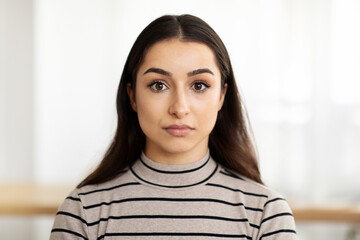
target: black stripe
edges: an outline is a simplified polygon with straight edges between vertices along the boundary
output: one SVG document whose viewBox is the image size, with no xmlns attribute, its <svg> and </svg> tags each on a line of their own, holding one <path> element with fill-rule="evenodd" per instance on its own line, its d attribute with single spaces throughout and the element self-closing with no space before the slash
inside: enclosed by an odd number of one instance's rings
<svg viewBox="0 0 360 240">
<path fill-rule="evenodd" d="M 208 219 L 225 221 L 234 222 L 248 222 L 248 219 L 245 218 L 241 219 L 222 217 L 216 216 L 194 215 L 140 215 L 110 216 L 106 218 L 101 218 L 97 221 L 89 223 L 88 224 L 85 220 L 78 216 L 74 214 L 66 212 L 60 211 L 56 214 L 59 215 L 64 215 L 72 217 L 81 221 L 88 226 L 93 226 L 99 224 L 100 222 L 104 222 L 113 219 L 113 220 L 128 219 L 142 219 L 140 218 L 147 219 Z M 259 229 L 259 226 L 255 225 L 256 224 L 249 223 L 251 227 L 253 227 Z"/>
<path fill-rule="evenodd" d="M 206 185 L 210 186 L 219 187 L 230 190 L 236 192 L 240 192 L 246 195 L 268 198 L 268 196 L 263 194 L 259 194 L 247 192 L 243 191 L 239 189 L 234 189 L 223 185 L 211 183 L 207 183 Z"/>
<path fill-rule="evenodd" d="M 71 199 L 69 200 L 77 201 L 81 202 L 80 198 L 77 198 L 69 196 L 67 197 L 65 198 L 67 199 Z"/>
<path fill-rule="evenodd" d="M 153 185 L 161 187 L 170 188 L 182 188 L 194 186 L 201 184 L 205 182 L 211 178 L 216 172 L 218 168 L 218 164 L 217 164 L 215 169 L 211 174 L 210 176 L 209 176 L 205 179 L 197 183 L 191 184 L 189 185 L 175 186 L 160 185 L 160 184 L 153 183 L 144 179 L 143 179 L 134 172 L 132 168 L 130 169 L 133 174 L 139 179 L 142 181 L 147 183 Z"/>
<path fill-rule="evenodd" d="M 77 236 L 86 240 L 87 240 L 89 239 L 84 236 L 76 232 L 65 229 L 55 228 L 54 230 L 53 228 L 51 232 L 64 232 Z"/>
<path fill-rule="evenodd" d="M 267 201 L 264 205 L 264 209 L 266 205 L 272 202 L 274 202 L 280 200 L 287 201 L 283 198 L 277 198 Z"/>
<path fill-rule="evenodd" d="M 98 237 L 97 240 L 103 239 L 104 237 L 111 236 L 204 236 L 209 237 L 228 238 L 241 238 L 252 239 L 252 237 L 243 234 L 239 235 L 235 234 L 226 234 L 206 233 L 189 233 L 169 232 L 148 232 L 136 233 L 130 232 L 127 232 L 123 233 L 105 233 L 105 234 Z"/>
<path fill-rule="evenodd" d="M 260 226 L 250 223 L 249 223 L 251 227 L 253 227 L 259 229 L 260 229 Z"/>
<path fill-rule="evenodd" d="M 229 171 L 225 169 L 226 172 L 222 171 L 219 172 L 221 173 L 228 176 L 241 180 L 245 181 L 246 180 L 242 178 Z"/>
<path fill-rule="evenodd" d="M 283 229 L 281 230 L 280 230 L 272 232 L 267 233 L 262 235 L 259 239 L 260 240 L 265 237 L 267 237 L 275 234 L 282 233 L 292 233 L 296 234 L 296 231 L 291 229 Z"/>
<path fill-rule="evenodd" d="M 241 176 L 240 172 L 239 174 L 233 173 L 235 172 L 228 170 L 230 169 L 224 168 L 224 171 L 230 174 L 231 175 L 235 176 L 236 177 L 241 180 L 246 181 L 246 179 L 238 175 L 240 174 Z"/>
<path fill-rule="evenodd" d="M 99 207 L 103 205 L 108 205 L 127 202 L 152 201 L 169 202 L 212 202 L 224 204 L 232 206 L 244 206 L 244 204 L 242 203 L 233 203 L 221 200 L 216 199 L 212 199 L 192 198 L 194 199 L 188 198 L 128 198 L 126 199 L 116 200 L 109 202 L 103 202 L 96 204 L 85 206 L 82 207 L 85 209 L 89 209 Z M 245 207 L 245 209 L 249 210 L 258 211 L 262 211 L 262 209 L 251 208 L 249 207 Z"/>
<path fill-rule="evenodd" d="M 108 191 L 119 188 L 132 185 L 140 185 L 140 183 L 136 182 L 131 182 L 127 183 L 115 186 L 108 188 L 100 189 L 87 192 L 77 194 L 80 196 L 81 195 L 86 195 L 99 192 Z"/>
<path fill-rule="evenodd" d="M 263 209 L 258 208 L 246 207 L 245 205 L 245 209 L 248 210 L 260 212 L 263 212 Z"/>
<path fill-rule="evenodd" d="M 236 222 L 246 222 L 249 220 L 245 218 L 241 219 L 230 218 L 215 216 L 195 215 L 129 215 L 125 216 L 110 216 L 107 218 L 101 218 L 97 221 L 90 223 L 86 225 L 91 226 L 96 225 L 103 221 L 107 221 L 111 219 L 115 220 L 126 219 L 208 219 L 225 221 Z"/>
<path fill-rule="evenodd" d="M 282 216 L 294 216 L 290 213 L 286 212 L 284 213 L 280 213 L 266 218 L 262 220 L 260 225 L 260 227 L 262 223 L 263 225 L 263 223 L 272 219 L 275 218 Z"/>
<path fill-rule="evenodd" d="M 68 212 L 60 211 L 55 215 L 62 215 L 69 216 L 73 218 L 77 219 L 81 221 L 87 225 L 89 224 L 82 218 L 74 214 Z"/>
<path fill-rule="evenodd" d="M 205 163 L 202 165 L 196 168 L 187 170 L 179 171 L 167 171 L 156 169 L 146 164 L 140 156 L 140 159 L 144 166 L 152 170 L 160 173 L 169 174 L 180 174 L 192 172 L 196 171 L 202 168 L 208 163 L 210 159 L 210 154 L 209 156 Z"/>
</svg>

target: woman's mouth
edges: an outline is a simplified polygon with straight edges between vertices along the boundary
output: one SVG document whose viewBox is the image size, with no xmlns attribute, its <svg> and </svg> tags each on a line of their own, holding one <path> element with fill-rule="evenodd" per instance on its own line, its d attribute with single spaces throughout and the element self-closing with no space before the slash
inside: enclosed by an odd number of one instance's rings
<svg viewBox="0 0 360 240">
<path fill-rule="evenodd" d="M 163 128 L 171 135 L 177 137 L 182 137 L 188 135 L 194 128 L 191 127 L 185 124 L 173 124 Z"/>
</svg>

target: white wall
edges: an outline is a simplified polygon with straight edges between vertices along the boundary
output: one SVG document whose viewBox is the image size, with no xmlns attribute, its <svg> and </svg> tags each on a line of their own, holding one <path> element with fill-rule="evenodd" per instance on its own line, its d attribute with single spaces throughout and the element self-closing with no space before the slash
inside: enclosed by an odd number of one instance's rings
<svg viewBox="0 0 360 240">
<path fill-rule="evenodd" d="M 93 164 L 100 159 L 110 139 L 116 123 L 115 96 L 120 74 L 121 59 L 117 50 L 116 22 L 114 6 L 116 2 L 110 1 L 46 1 L 38 0 L 35 6 L 35 47 L 36 51 L 35 66 L 36 115 L 35 127 L 36 131 L 35 166 L 35 179 L 40 182 L 65 182 L 75 184 L 83 178 Z"/>
<path fill-rule="evenodd" d="M 11 1 L 1 0 L 0 3 L 0 181 L 22 181 L 31 180 L 33 173 L 34 131 L 33 127 L 34 121 L 34 107 L 33 100 L 34 96 L 33 59 L 34 54 L 33 43 L 34 32 L 33 15 L 33 2 L 25 0 L 17 0 Z"/>
</svg>

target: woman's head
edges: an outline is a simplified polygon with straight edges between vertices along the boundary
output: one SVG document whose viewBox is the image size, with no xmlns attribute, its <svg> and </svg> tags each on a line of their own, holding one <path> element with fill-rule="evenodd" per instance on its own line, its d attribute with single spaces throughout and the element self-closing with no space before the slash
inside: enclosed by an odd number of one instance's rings
<svg viewBox="0 0 360 240">
<path fill-rule="evenodd" d="M 226 87 L 221 82 L 221 74 L 216 62 L 214 53 L 207 45 L 197 42 L 182 41 L 176 38 L 172 38 L 157 42 L 150 47 L 145 55 L 137 73 L 135 90 L 128 82 L 128 91 L 133 109 L 136 113 L 141 129 L 145 135 L 145 144 L 144 151 L 146 155 L 155 161 L 171 164 L 180 164 L 192 162 L 201 158 L 207 153 L 209 136 L 214 127 L 218 112 L 221 108 L 226 94 Z"/>
<path fill-rule="evenodd" d="M 249 136 L 246 121 L 246 116 L 241 102 L 227 50 L 219 37 L 209 25 L 199 18 L 189 15 L 172 16 L 168 15 L 159 18 L 150 23 L 140 34 L 136 40 L 129 54 L 123 70 L 118 91 L 117 98 L 118 127 L 114 139 L 103 160 L 97 169 L 83 181 L 80 185 L 102 182 L 115 177 L 120 171 L 134 163 L 145 146 L 145 136 L 139 123 L 138 115 L 134 106 L 134 99 L 136 99 L 136 88 L 139 71 L 150 50 L 162 43 L 168 43 L 172 41 L 184 46 L 185 43 L 204 46 L 214 55 L 213 61 L 219 73 L 219 88 L 224 97 L 221 101 L 222 108 L 218 113 L 208 140 L 208 144 L 212 157 L 221 164 L 258 182 L 261 181 L 254 149 Z M 130 100 L 133 93 L 133 101 Z"/>
</svg>

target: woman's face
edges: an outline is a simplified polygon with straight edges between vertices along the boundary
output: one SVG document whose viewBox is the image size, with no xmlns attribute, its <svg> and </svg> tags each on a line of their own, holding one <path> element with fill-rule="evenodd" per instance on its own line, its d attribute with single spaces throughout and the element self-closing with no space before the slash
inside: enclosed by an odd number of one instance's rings
<svg viewBox="0 0 360 240">
<path fill-rule="evenodd" d="M 208 149 L 209 135 L 215 124 L 218 112 L 221 109 L 226 91 L 221 88 L 221 75 L 212 50 L 204 44 L 193 42 L 184 42 L 177 39 L 171 39 L 158 42 L 151 47 L 145 56 L 144 60 L 137 73 L 135 93 L 129 83 L 128 91 L 133 109 L 137 112 L 140 125 L 146 137 L 145 147 L 144 151 L 147 156 L 155 161 L 171 164 L 182 164 L 191 162 L 199 159 L 205 155 Z"/>
</svg>

